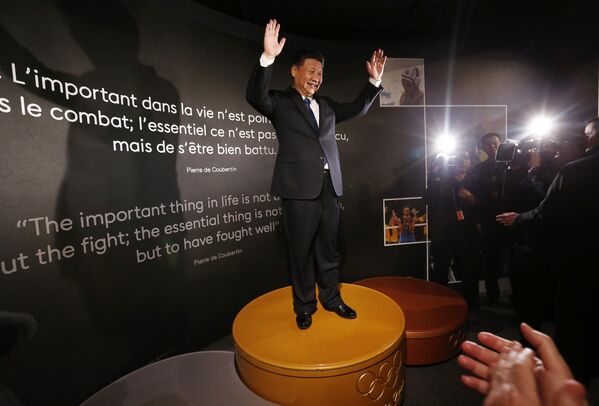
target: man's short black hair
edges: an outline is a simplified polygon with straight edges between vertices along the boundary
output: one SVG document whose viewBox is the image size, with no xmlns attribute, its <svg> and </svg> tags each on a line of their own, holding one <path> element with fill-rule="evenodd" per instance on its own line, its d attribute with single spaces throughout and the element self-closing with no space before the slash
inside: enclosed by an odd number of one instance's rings
<svg viewBox="0 0 599 406">
<path fill-rule="evenodd" d="M 490 132 L 492 133 L 487 133 L 483 135 L 481 139 L 481 143 L 483 146 L 486 145 L 490 145 L 491 141 L 490 143 L 491 138 L 497 137 L 501 142 L 501 137 L 498 133 Z"/>
<path fill-rule="evenodd" d="M 299 67 L 301 67 L 306 59 L 313 59 L 319 61 L 324 67 L 324 57 L 319 51 L 311 49 L 301 49 L 296 51 L 293 55 L 292 61 L 292 65 Z"/>
</svg>

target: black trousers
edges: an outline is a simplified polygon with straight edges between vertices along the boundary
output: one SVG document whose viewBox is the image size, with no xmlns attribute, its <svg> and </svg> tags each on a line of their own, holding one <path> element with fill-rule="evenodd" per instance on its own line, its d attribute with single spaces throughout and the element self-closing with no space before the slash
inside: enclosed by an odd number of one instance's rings
<svg viewBox="0 0 599 406">
<path fill-rule="evenodd" d="M 430 275 L 430 280 L 437 283 L 448 286 L 448 272 L 452 258 L 454 262 L 455 277 L 462 281 L 462 290 L 463 296 L 471 310 L 479 309 L 480 303 L 478 283 L 479 279 L 477 270 L 478 256 L 478 252 L 473 248 L 473 244 L 457 236 L 446 236 L 442 242 L 432 248 L 432 252 L 434 267 Z"/>
<path fill-rule="evenodd" d="M 503 243 L 501 235 L 500 225 L 494 224 L 483 224 L 482 229 L 483 234 L 482 243 L 482 249 L 484 264 L 485 288 L 487 296 L 493 299 L 499 298 L 500 292 L 498 280 L 501 275 L 503 261 L 502 250 Z"/>
<path fill-rule="evenodd" d="M 516 243 L 510 255 L 510 280 L 512 288 L 512 304 L 520 321 L 525 322 L 535 329 L 540 330 L 544 320 L 555 320 L 554 309 L 555 305 L 556 277 L 551 265 L 551 260 L 547 259 L 552 255 L 550 251 L 538 250 L 534 251 L 528 246 Z"/>
<path fill-rule="evenodd" d="M 330 177 L 327 173 L 324 178 L 323 185 L 320 195 L 316 199 L 306 200 L 282 199 L 284 225 L 288 246 L 290 274 L 293 291 L 293 306 L 296 314 L 305 312 L 312 313 L 316 311 L 316 303 L 315 284 L 318 284 L 319 299 L 324 307 L 335 307 L 342 303 L 338 289 L 340 257 L 338 250 L 339 202 L 332 185 Z"/>
</svg>

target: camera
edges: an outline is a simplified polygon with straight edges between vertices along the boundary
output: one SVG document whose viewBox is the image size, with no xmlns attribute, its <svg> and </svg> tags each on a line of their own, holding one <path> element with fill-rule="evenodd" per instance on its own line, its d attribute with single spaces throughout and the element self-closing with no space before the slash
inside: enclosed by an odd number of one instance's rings
<svg viewBox="0 0 599 406">
<path fill-rule="evenodd" d="M 541 157 L 542 165 L 549 164 L 550 160 L 553 159 L 558 149 L 558 143 L 551 139 L 541 138 L 528 138 L 519 142 L 517 141 L 510 141 L 500 144 L 497 149 L 495 158 L 496 162 L 514 164 L 524 164 L 528 163 L 532 152 L 538 151 Z"/>
<path fill-rule="evenodd" d="M 530 157 L 530 152 L 539 149 L 542 141 L 540 138 L 529 138 L 519 142 L 511 140 L 505 143 L 500 144 L 497 149 L 495 158 L 496 162 L 512 163 L 527 162 Z"/>
<path fill-rule="evenodd" d="M 431 166 L 433 174 L 439 174 L 446 173 L 450 167 L 457 167 L 457 158 L 455 154 L 438 153 L 435 157 L 432 162 L 432 166 Z"/>
<path fill-rule="evenodd" d="M 518 150 L 518 144 L 515 142 L 506 142 L 499 145 L 497 149 L 495 158 L 496 162 L 512 162 Z"/>
<path fill-rule="evenodd" d="M 433 166 L 446 167 L 453 167 L 457 166 L 460 162 L 461 157 L 455 154 L 450 154 L 440 153 L 438 154 L 437 154 L 433 162 Z"/>
</svg>

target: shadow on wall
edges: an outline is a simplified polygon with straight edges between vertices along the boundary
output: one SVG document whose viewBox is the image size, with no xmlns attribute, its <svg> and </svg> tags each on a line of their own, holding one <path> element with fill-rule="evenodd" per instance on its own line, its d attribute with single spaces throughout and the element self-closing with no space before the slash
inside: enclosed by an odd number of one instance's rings
<svg viewBox="0 0 599 406">
<path fill-rule="evenodd" d="M 52 330 L 52 342 L 39 342 L 45 351 L 66 352 L 72 358 L 83 357 L 86 363 L 103 365 L 104 372 L 97 371 L 99 376 L 123 360 L 131 369 L 182 346 L 188 326 L 187 307 L 187 276 L 183 267 L 184 255 L 165 255 L 163 247 L 170 241 L 164 236 L 137 241 L 134 232 L 143 224 L 158 227 L 183 221 L 183 214 L 170 214 L 168 203 L 180 200 L 176 172 L 176 154 L 147 153 L 119 152 L 113 145 L 113 140 L 125 140 L 143 143 L 143 138 L 150 138 L 154 147 L 167 138 L 162 134 L 144 134 L 132 129 L 132 103 L 137 103 L 137 112 L 151 121 L 179 124 L 179 115 L 142 109 L 141 101 L 149 97 L 175 106 L 179 106 L 179 94 L 173 84 L 158 75 L 154 68 L 139 62 L 140 38 L 136 23 L 124 5 L 117 1 L 60 1 L 56 4 L 63 14 L 71 34 L 93 65 L 92 69 L 78 76 L 47 66 L 14 38 L 4 27 L 0 27 L 0 63 L 3 68 L 13 62 L 19 67 L 36 67 L 41 75 L 66 83 L 105 90 L 121 97 L 98 93 L 96 98 L 73 97 L 68 100 L 59 92 L 44 91 L 28 83 L 26 90 L 55 104 L 65 116 L 76 117 L 78 111 L 91 113 L 101 121 L 99 125 L 77 122 L 71 123 L 68 132 L 66 168 L 58 195 L 56 219 L 73 219 L 73 230 L 56 233 L 56 248 L 73 245 L 77 251 L 73 258 L 59 262 L 59 272 L 77 286 L 90 316 L 89 321 L 101 335 L 82 347 L 115 349 L 109 354 L 99 351 L 83 354 L 72 354 L 63 331 L 52 327 L 61 314 L 36 314 L 41 329 Z M 97 226 L 93 226 L 98 219 L 116 212 L 127 213 L 127 220 Z M 68 64 L 69 52 L 75 53 L 79 50 L 63 50 L 64 64 Z M 62 374 L 60 360 L 53 367 L 56 374 Z M 123 370 L 123 365 L 118 365 L 118 372 L 109 372 L 110 379 Z M 111 125 L 102 124 L 102 116 L 111 119 Z M 86 221 L 87 215 L 100 215 L 92 220 Z M 112 367 L 106 361 L 107 356 L 112 359 Z"/>
</svg>

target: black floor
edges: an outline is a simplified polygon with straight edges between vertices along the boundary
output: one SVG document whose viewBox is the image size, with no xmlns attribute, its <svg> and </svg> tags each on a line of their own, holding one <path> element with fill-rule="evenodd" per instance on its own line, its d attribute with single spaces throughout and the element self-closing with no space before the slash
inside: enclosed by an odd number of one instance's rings
<svg viewBox="0 0 599 406">
<path fill-rule="evenodd" d="M 460 381 L 460 376 L 463 372 L 454 358 L 438 364 L 423 366 L 412 366 L 406 368 L 406 392 L 403 406 L 435 405 L 450 406 L 454 405 L 459 406 L 480 405 L 484 402 L 482 396 L 467 388 Z M 477 333 L 481 331 L 488 331 L 506 338 L 515 340 L 519 339 L 519 331 L 514 312 L 509 302 L 510 292 L 509 279 L 500 279 L 501 296 L 499 301 L 492 306 L 482 305 L 479 313 L 468 325 L 467 340 L 474 340 Z M 203 350 L 219 350 L 234 351 L 233 338 L 229 335 L 205 348 Z M 596 379 L 588 389 L 590 404 L 599 404 L 599 379 Z M 551 323 L 545 323 L 543 329 L 545 333 L 552 335 L 553 327 Z M 459 290 L 459 284 L 449 286 Z M 484 291 L 482 282 L 480 292 Z M 484 303 L 484 294 L 481 301 Z"/>
</svg>

